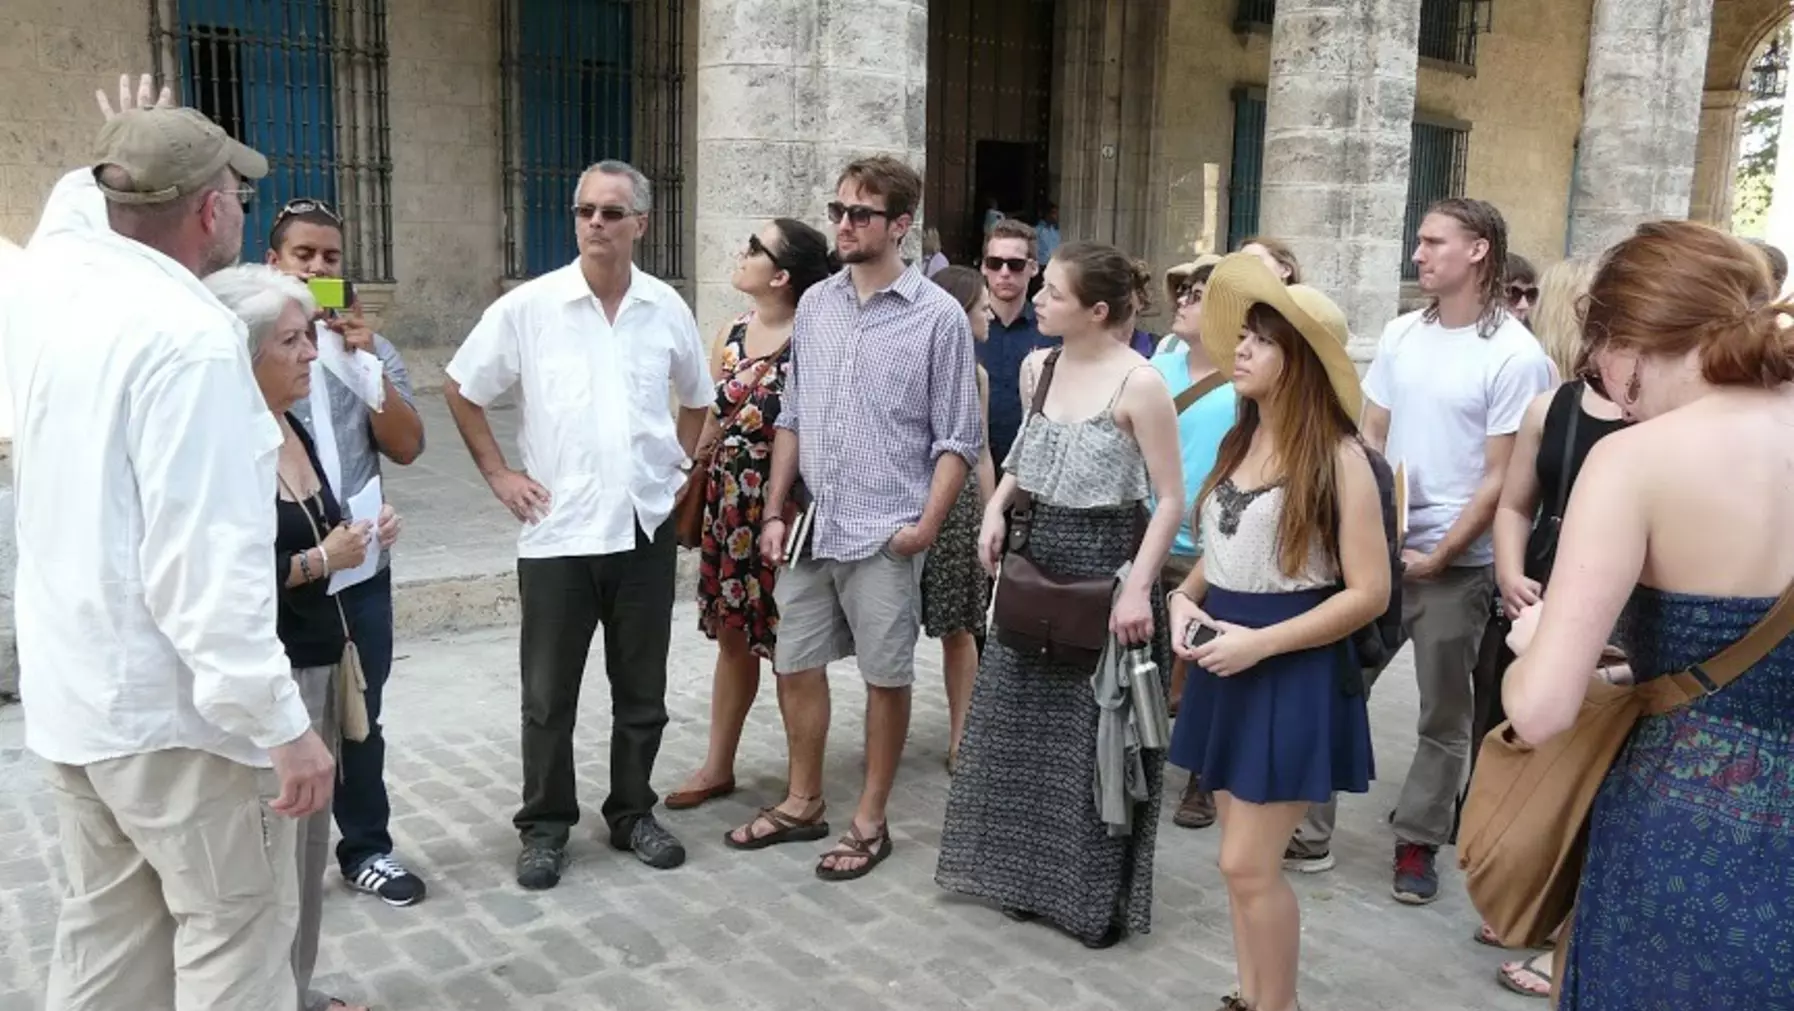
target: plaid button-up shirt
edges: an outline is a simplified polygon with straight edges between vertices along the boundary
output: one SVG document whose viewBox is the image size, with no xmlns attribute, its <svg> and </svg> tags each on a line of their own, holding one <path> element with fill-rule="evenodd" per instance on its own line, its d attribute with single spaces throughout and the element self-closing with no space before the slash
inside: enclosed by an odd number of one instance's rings
<svg viewBox="0 0 1794 1011">
<path fill-rule="evenodd" d="M 891 284 L 861 303 L 847 269 L 815 285 L 803 296 L 793 325 L 791 370 L 776 426 L 800 434 L 799 473 L 818 504 L 811 535 L 812 554 L 818 558 L 852 562 L 876 554 L 900 528 L 918 521 L 928 496 L 936 461 L 944 453 L 956 453 L 975 467 L 982 447 L 983 433 L 972 339 L 966 314 L 957 301 L 911 266 Z"/>
</svg>

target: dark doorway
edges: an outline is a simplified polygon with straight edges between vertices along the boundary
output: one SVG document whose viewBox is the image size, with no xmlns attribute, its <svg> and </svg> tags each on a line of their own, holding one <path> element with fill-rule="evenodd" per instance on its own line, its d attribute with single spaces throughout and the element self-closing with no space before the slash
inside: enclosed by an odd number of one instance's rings
<svg viewBox="0 0 1794 1011">
<path fill-rule="evenodd" d="M 975 149 L 976 234 L 982 236 L 982 223 L 991 198 L 995 198 L 1005 215 L 1023 220 L 1031 224 L 1037 222 L 1044 208 L 1043 181 L 1036 176 L 1045 160 L 1045 143 L 978 140 Z"/>
<path fill-rule="evenodd" d="M 940 231 L 943 251 L 955 263 L 969 264 L 981 254 L 982 226 L 990 197 L 996 197 L 1001 211 L 1034 223 L 1050 198 L 1048 168 L 1056 0 L 959 0 L 929 4 L 928 151 L 925 222 Z"/>
</svg>

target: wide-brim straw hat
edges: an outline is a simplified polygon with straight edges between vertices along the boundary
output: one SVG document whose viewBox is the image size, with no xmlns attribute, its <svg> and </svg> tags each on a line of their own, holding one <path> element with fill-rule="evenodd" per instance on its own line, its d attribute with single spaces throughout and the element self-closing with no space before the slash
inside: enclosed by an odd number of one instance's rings
<svg viewBox="0 0 1794 1011">
<path fill-rule="evenodd" d="M 1174 312 L 1176 307 L 1178 289 L 1200 269 L 1217 265 L 1222 261 L 1223 257 L 1217 254 L 1210 253 L 1199 255 L 1195 260 L 1172 267 L 1167 270 L 1164 279 L 1168 300 Z"/>
<path fill-rule="evenodd" d="M 1357 371 L 1347 351 L 1349 327 L 1343 311 L 1323 293 L 1307 285 L 1285 285 L 1255 254 L 1237 253 L 1224 257 L 1209 277 L 1203 304 L 1201 335 L 1205 350 L 1218 368 L 1226 369 L 1233 358 L 1252 306 L 1269 306 L 1296 328 L 1324 366 L 1332 389 L 1347 416 L 1356 424 L 1362 411 L 1363 395 Z"/>
</svg>

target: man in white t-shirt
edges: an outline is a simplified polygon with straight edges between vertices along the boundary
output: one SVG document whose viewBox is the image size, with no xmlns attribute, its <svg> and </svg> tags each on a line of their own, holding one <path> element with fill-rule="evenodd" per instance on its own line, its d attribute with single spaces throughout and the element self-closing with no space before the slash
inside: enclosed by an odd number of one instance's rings
<svg viewBox="0 0 1794 1011">
<path fill-rule="evenodd" d="M 686 850 L 652 815 L 658 799 L 649 782 L 667 718 L 665 699 L 677 546 L 670 513 L 715 393 L 704 345 L 690 309 L 675 289 L 631 265 L 635 244 L 645 232 L 651 207 L 650 181 L 628 164 L 605 160 L 587 169 L 576 186 L 573 208 L 579 253 L 576 261 L 514 289 L 489 307 L 447 367 L 446 399 L 465 442 L 495 495 L 521 523 L 518 569 L 521 621 L 523 805 L 513 820 L 523 841 L 516 878 L 524 889 L 547 890 L 560 882 L 572 828 L 580 816 L 573 745 L 579 695 L 593 635 L 601 624 L 611 706 L 610 793 L 601 810 L 613 846 L 660 870 L 683 864 Z M 520 466 L 514 470 L 493 433 L 485 412 L 501 394 L 516 387 L 521 401 Z M 676 425 L 666 399 L 670 385 L 682 409 Z"/>
<path fill-rule="evenodd" d="M 1506 466 L 1527 404 L 1554 384 L 1552 365 L 1531 333 L 1508 312 L 1501 284 L 1506 254 L 1506 225 L 1498 209 L 1483 201 L 1452 197 L 1434 206 L 1421 224 L 1415 256 L 1422 289 L 1433 298 L 1429 308 L 1397 319 L 1386 328 L 1365 383 L 1364 437 L 1395 465 L 1405 465 L 1409 495 L 1408 532 L 1404 547 L 1403 634 L 1412 643 L 1421 699 L 1417 749 L 1392 820 L 1396 839 L 1394 897 L 1408 904 L 1426 904 L 1437 898 L 1436 852 L 1450 840 L 1472 745 L 1473 671 L 1492 604 L 1494 585 L 1490 531 Z M 1316 872 L 1333 866 L 1329 847 L 1334 811 L 1332 804 L 1315 808 L 1290 845 L 1286 866 Z"/>
</svg>

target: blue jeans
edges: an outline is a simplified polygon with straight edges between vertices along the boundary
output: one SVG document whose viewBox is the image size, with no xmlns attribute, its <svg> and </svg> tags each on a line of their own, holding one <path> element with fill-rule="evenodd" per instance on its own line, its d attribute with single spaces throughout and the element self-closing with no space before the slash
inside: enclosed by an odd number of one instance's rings
<svg viewBox="0 0 1794 1011">
<path fill-rule="evenodd" d="M 389 833 L 390 803 L 384 779 L 385 744 L 380 720 L 383 689 L 389 675 L 393 657 L 393 617 L 391 572 L 386 568 L 367 581 L 343 590 L 339 596 L 367 680 L 366 701 L 370 724 L 369 736 L 362 742 L 343 741 L 339 759 L 340 773 L 333 802 L 333 813 L 341 835 L 337 850 L 338 863 L 347 876 L 370 858 L 391 853 L 393 844 Z"/>
</svg>

